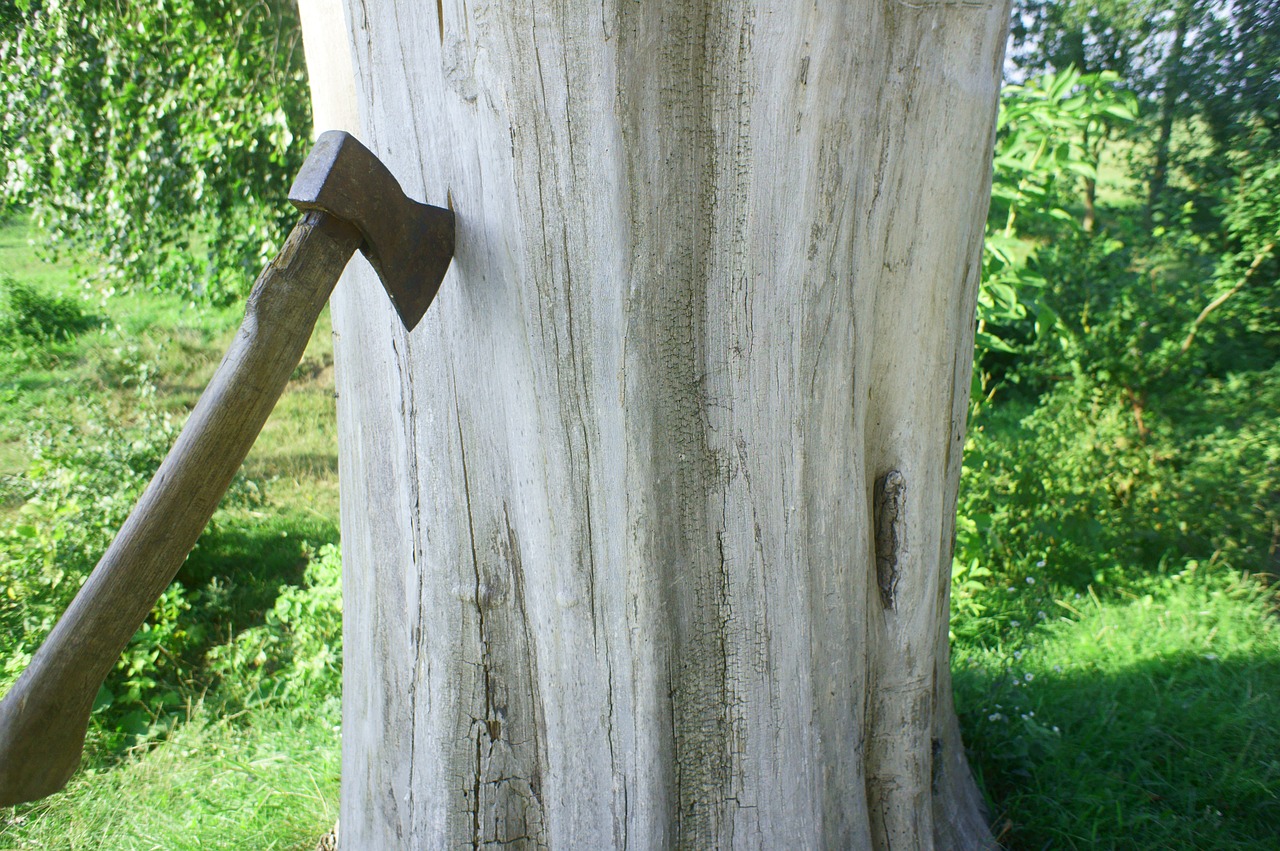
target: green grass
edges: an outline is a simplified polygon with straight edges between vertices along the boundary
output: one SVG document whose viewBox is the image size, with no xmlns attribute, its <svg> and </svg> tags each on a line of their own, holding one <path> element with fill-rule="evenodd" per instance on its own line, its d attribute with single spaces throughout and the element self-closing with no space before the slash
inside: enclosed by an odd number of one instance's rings
<svg viewBox="0 0 1280 851">
<path fill-rule="evenodd" d="M 1089 592 L 1058 601 L 1039 625 L 996 647 L 957 646 L 954 661 L 958 704 L 973 765 L 993 805 L 994 828 L 1007 848 L 1272 849 L 1280 833 L 1280 633 L 1272 596 L 1259 581 L 1222 572 L 1207 575 L 1196 568 L 1151 584 L 1147 593 L 1116 595 L 1106 601 Z"/>
<path fill-rule="evenodd" d="M 106 300 L 84 283 L 75 263 L 67 258 L 56 264 L 41 263 L 29 243 L 27 224 L 19 222 L 0 227 L 0 265 L 10 276 L 56 295 L 79 297 L 102 322 L 95 330 L 28 352 L 12 352 L 0 360 L 0 476 L 20 474 L 32 458 L 27 438 L 45 422 L 74 422 L 106 410 L 127 422 L 139 404 L 135 390 L 150 383 L 161 409 L 182 417 L 189 412 L 218 365 L 242 318 L 242 309 L 198 307 L 175 295 L 144 292 L 119 293 Z M 281 480 L 285 489 L 312 509 L 336 517 L 336 442 L 333 411 L 332 342 L 326 308 L 289 388 L 246 463 L 251 477 Z"/>
<path fill-rule="evenodd" d="M 75 260 L 64 256 L 56 263 L 43 263 L 30 243 L 27 223 L 18 220 L 0 228 L 0 267 L 8 276 L 48 294 L 76 300 L 95 321 L 93 329 L 66 339 L 38 345 L 27 341 L 7 341 L 8 352 L 0 360 L 0 477 L 19 475 L 31 461 L 29 438 L 46 423 L 83 423 L 86 418 L 106 412 L 126 422 L 139 406 L 135 390 L 153 383 L 162 408 L 180 415 L 190 410 L 218 362 L 239 321 L 240 311 L 199 308 L 176 296 L 144 292 L 118 294 L 105 300 Z"/>
<path fill-rule="evenodd" d="M 47 257 L 32 244 L 35 235 L 27 221 L 19 216 L 0 225 L 0 267 L 5 273 L 45 288 L 51 288 L 65 295 L 72 286 L 72 282 L 77 278 L 77 264 L 71 257 L 64 255 L 55 261 Z"/>
<path fill-rule="evenodd" d="M 248 719 L 224 720 L 198 705 L 166 741 L 141 749 L 106 768 L 92 768 L 75 776 L 66 791 L 41 802 L 0 811 L 0 849 L 131 851 L 138 849 L 271 849 L 309 851 L 337 819 L 338 733 L 335 708 L 303 715 L 277 708 L 255 712 Z"/>
</svg>

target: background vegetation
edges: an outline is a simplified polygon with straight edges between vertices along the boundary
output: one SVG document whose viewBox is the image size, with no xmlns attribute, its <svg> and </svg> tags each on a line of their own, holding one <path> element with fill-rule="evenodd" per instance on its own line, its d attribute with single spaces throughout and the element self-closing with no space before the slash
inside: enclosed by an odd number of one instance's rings
<svg viewBox="0 0 1280 851">
<path fill-rule="evenodd" d="M 296 5 L 292 0 L 148 0 L 126 3 L 109 0 L 0 0 L 0 159 L 0 209 L 29 208 L 56 248 L 86 248 L 96 256 L 95 272 L 107 287 L 160 289 L 185 293 L 223 305 L 242 297 L 291 224 L 292 209 L 280 204 L 310 145 L 309 101 Z"/>
<path fill-rule="evenodd" d="M 1274 580 L 1280 569 L 1280 121 L 1280 0 L 1022 0 L 1016 9 L 978 316 L 978 352 L 953 574 L 953 654 L 961 722 L 999 839 L 1010 848 L 1273 848 L 1280 826 L 1280 642 Z M 292 216 L 280 202 L 309 137 L 296 19 L 288 1 L 161 0 L 129 5 L 0 0 L 0 171 L 9 222 L 0 235 L 0 690 L 16 676 L 99 555 L 159 461 L 234 330 L 240 296 Z M 335 818 L 341 613 L 330 343 L 320 331 L 271 423 L 205 536 L 99 695 L 84 773 L 54 799 L 0 812 L 0 848 L 309 848 Z M 61 262 L 37 263 L 28 238 Z"/>
</svg>

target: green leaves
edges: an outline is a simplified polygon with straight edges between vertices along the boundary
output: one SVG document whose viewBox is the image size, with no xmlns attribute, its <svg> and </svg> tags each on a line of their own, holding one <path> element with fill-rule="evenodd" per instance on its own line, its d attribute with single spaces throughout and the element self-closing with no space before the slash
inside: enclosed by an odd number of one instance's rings
<svg viewBox="0 0 1280 851">
<path fill-rule="evenodd" d="M 992 200 L 983 257 L 983 275 L 978 299 L 975 366 L 981 398 L 992 383 L 989 364 L 991 354 L 1017 354 L 1019 343 L 1050 335 L 1065 339 L 1066 330 L 1044 297 L 1050 284 L 1035 267 L 1041 237 L 1081 229 L 1074 214 L 1066 207 L 1073 202 L 1080 180 L 1095 181 L 1102 144 L 1115 126 L 1135 120 L 1138 106 L 1133 94 L 1119 89 L 1116 74 L 1084 74 L 1070 68 L 1021 85 L 1007 86 L 1003 91 L 995 155 Z"/>
<path fill-rule="evenodd" d="M 242 631 L 231 642 L 212 648 L 207 655 L 211 667 L 222 676 L 225 689 L 238 700 L 248 703 L 274 695 L 282 697 L 297 705 L 306 705 L 303 697 L 319 698 L 339 693 L 341 678 L 342 617 L 341 554 L 337 546 L 330 544 L 315 550 L 307 549 L 308 562 L 302 587 L 283 585 L 263 624 Z"/>
<path fill-rule="evenodd" d="M 159 0 L 147 4 L 84 3 L 23 6 L 21 18 L 0 32 L 0 113 L 6 116 L 0 138 L 0 210 L 28 205 L 57 243 L 89 247 L 107 261 L 107 275 L 117 287 L 143 286 L 189 293 L 195 298 L 223 304 L 244 294 L 296 215 L 286 201 L 288 185 L 303 158 L 310 133 L 309 108 L 296 10 L 292 3 L 274 0 L 245 7 L 230 0 Z"/>
<path fill-rule="evenodd" d="M 21 342 L 38 344 L 66 340 L 95 326 L 102 320 L 86 313 L 78 301 L 64 297 L 54 297 L 7 276 L 0 276 L 0 339 L 15 344 Z"/>
<path fill-rule="evenodd" d="M 1061 220 L 1075 220 L 1063 207 L 1075 188 L 1071 177 L 1096 178 L 1099 150 L 1088 140 L 1104 138 L 1116 127 L 1135 121 L 1138 111 L 1135 95 L 1120 88 L 1118 77 L 1113 73 L 1083 74 L 1071 67 L 1021 85 L 1006 86 L 1002 94 L 995 161 L 992 228 L 1002 223 L 1005 236 L 1014 236 L 1017 217 L 1047 216 Z"/>
</svg>

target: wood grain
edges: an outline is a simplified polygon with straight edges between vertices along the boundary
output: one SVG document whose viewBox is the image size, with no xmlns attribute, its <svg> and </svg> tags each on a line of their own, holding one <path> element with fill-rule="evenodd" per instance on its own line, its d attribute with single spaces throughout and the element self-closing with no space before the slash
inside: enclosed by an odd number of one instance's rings
<svg viewBox="0 0 1280 851">
<path fill-rule="evenodd" d="M 342 841 L 347 849 L 487 847 L 557 848 L 971 848 L 989 840 L 952 712 L 946 637 L 950 549 L 1007 3 L 688 0 L 636 3 L 347 0 L 363 136 L 418 197 L 451 201 L 459 220 L 455 263 L 429 316 L 409 335 L 368 295 L 377 282 L 359 273 L 335 297 L 345 583 Z M 893 607 L 884 606 L 877 571 L 874 483 L 891 470 L 901 476 L 885 567 Z"/>
</svg>

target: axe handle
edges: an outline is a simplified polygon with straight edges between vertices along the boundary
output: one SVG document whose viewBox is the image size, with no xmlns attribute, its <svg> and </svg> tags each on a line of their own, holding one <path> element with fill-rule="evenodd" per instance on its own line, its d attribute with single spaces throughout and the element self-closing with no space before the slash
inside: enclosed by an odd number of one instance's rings
<svg viewBox="0 0 1280 851">
<path fill-rule="evenodd" d="M 234 341 L 171 450 L 121 530 L 62 617 L 0 705 L 0 807 L 41 798 L 61 789 L 79 764 L 89 717 L 99 687 L 180 567 L 212 515 L 299 362 L 320 313 L 347 262 L 363 240 L 358 230 L 325 212 L 307 212 L 290 234 L 283 248 L 258 278 L 247 302 L 245 319 Z"/>
</svg>

